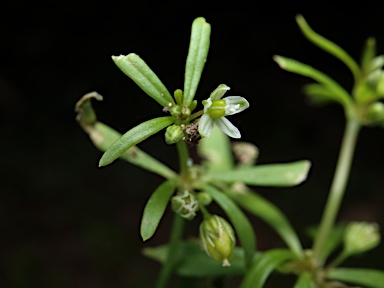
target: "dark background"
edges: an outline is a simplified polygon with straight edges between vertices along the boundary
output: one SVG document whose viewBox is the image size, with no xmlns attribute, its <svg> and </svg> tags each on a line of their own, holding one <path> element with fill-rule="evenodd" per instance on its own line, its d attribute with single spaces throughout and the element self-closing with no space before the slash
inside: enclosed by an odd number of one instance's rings
<svg viewBox="0 0 384 288">
<path fill-rule="evenodd" d="M 249 110 L 230 118 L 242 131 L 242 140 L 253 142 L 261 149 L 260 164 L 309 159 L 314 163 L 308 181 L 296 188 L 282 189 L 258 188 L 259 192 L 278 205 L 291 220 L 307 246 L 305 227 L 318 223 L 332 177 L 344 126 L 343 111 L 336 105 L 320 108 L 312 107 L 301 93 L 301 86 L 311 80 L 282 71 L 272 60 L 273 55 L 280 54 L 312 65 L 329 74 L 350 90 L 352 75 L 342 63 L 315 47 L 302 37 L 293 17 L 301 12 L 315 30 L 345 48 L 354 58 L 359 59 L 362 46 L 367 36 L 376 36 L 380 53 L 384 52 L 384 23 L 380 6 L 368 1 L 355 6 L 338 8 L 310 1 L 254 4 L 229 1 L 216 5 L 191 1 L 160 1 L 155 4 L 144 1 L 107 2 L 61 1 L 47 4 L 13 1 L 3 5 L 0 14 L 1 40 L 0 51 L 0 148 L 2 152 L 0 166 L 1 287 L 152 287 L 159 268 L 158 264 L 141 256 L 142 247 L 158 245 L 167 241 L 171 220 L 169 210 L 155 237 L 144 244 L 139 237 L 139 224 L 143 207 L 150 194 L 160 182 L 161 178 L 119 161 L 105 168 L 96 168 L 101 153 L 94 148 L 75 120 L 74 105 L 83 94 L 95 90 L 104 96 L 104 102 L 94 104 L 99 120 L 123 132 L 145 120 L 162 115 L 160 107 L 144 93 L 114 65 L 110 56 L 135 52 L 145 60 L 171 92 L 182 87 L 191 25 L 194 18 L 203 15 L 212 26 L 210 53 L 196 97 L 204 100 L 218 84 L 225 83 L 232 88 L 230 95 L 246 96 L 251 105 Z M 383 223 L 383 158 L 384 133 L 380 128 L 363 128 L 359 139 L 347 193 L 340 214 L 340 220 L 368 220 Z M 165 145 L 161 132 L 139 146 L 177 170 L 175 147 Z M 277 236 L 259 220 L 252 217 L 260 250 L 283 245 Z M 351 260 L 346 264 L 384 269 L 382 244 L 378 249 Z M 198 220 L 192 222 L 186 233 L 189 237 L 197 235 Z"/>
</svg>

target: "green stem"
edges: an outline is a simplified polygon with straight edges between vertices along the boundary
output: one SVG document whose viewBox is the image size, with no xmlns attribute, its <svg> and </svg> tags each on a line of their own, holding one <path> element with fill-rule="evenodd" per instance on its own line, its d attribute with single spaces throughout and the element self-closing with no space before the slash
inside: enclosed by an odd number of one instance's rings
<svg viewBox="0 0 384 288">
<path fill-rule="evenodd" d="M 204 219 L 204 220 L 208 220 L 211 216 L 211 215 L 208 211 L 204 206 L 205 205 L 200 205 L 199 207 L 203 215 Z"/>
<path fill-rule="evenodd" d="M 178 261 L 179 255 L 178 251 L 184 228 L 184 219 L 178 215 L 174 213 L 174 220 L 171 231 L 170 240 L 168 246 L 169 247 L 168 252 L 167 259 L 160 272 L 158 280 L 155 288 L 163 288 L 168 287 L 169 278 L 170 278 L 173 270 Z M 177 142 L 177 147 L 180 165 L 180 174 L 183 175 L 188 173 L 188 162 L 189 156 L 188 149 L 184 141 Z"/>
<path fill-rule="evenodd" d="M 158 280 L 156 284 L 156 288 L 164 288 L 169 287 L 168 283 L 176 264 L 179 259 L 180 254 L 178 253 L 180 241 L 183 233 L 184 227 L 184 219 L 178 215 L 174 213 L 174 221 L 172 227 L 169 244 L 168 243 L 168 247 L 167 259 L 160 272 Z"/>
<path fill-rule="evenodd" d="M 184 141 L 180 141 L 176 143 L 177 147 L 179 159 L 180 167 L 180 172 L 182 175 L 188 171 L 188 166 L 189 154 L 188 149 L 185 142 Z"/>
<path fill-rule="evenodd" d="M 346 251 L 344 250 L 328 265 L 327 265 L 326 269 L 329 270 L 335 267 L 339 266 L 339 264 L 341 264 L 348 256 L 348 254 L 344 252 Z"/>
<path fill-rule="evenodd" d="M 359 121 L 355 118 L 351 118 L 347 122 L 336 168 L 333 180 L 326 205 L 317 235 L 313 246 L 314 254 L 314 260 L 319 266 L 323 264 L 324 260 L 322 254 L 326 244 L 327 239 L 334 224 L 345 190 L 349 174 L 354 152 L 356 142 L 360 127 Z"/>
<path fill-rule="evenodd" d="M 193 120 L 198 117 L 204 114 L 204 111 L 202 110 L 199 111 L 193 114 L 189 117 L 189 121 Z"/>
</svg>

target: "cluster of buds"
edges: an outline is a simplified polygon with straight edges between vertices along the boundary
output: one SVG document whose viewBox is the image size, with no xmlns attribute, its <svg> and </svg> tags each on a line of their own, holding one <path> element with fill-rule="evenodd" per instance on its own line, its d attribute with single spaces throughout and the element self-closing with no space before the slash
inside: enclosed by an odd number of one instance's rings
<svg viewBox="0 0 384 288">
<path fill-rule="evenodd" d="M 200 137 L 208 137 L 211 135 L 214 125 L 217 125 L 224 133 L 233 138 L 240 138 L 241 135 L 238 129 L 228 120 L 224 117 L 238 113 L 249 107 L 249 103 L 245 98 L 238 96 L 230 96 L 222 99 L 223 96 L 230 88 L 224 84 L 221 84 L 211 93 L 209 98 L 202 101 L 204 108 L 202 115 L 198 122 L 198 132 Z M 191 117 L 191 113 L 196 107 L 197 103 L 195 99 L 189 107 L 182 107 L 183 93 L 179 88 L 174 94 L 176 104 L 169 103 L 169 106 L 164 107 L 163 111 L 168 112 L 176 119 L 175 124 L 167 127 L 165 135 L 165 140 L 167 144 L 173 144 L 183 140 L 189 139 L 191 134 L 186 131 L 185 127 L 194 127 L 194 124 L 190 124 L 190 121 L 194 119 Z"/>
</svg>

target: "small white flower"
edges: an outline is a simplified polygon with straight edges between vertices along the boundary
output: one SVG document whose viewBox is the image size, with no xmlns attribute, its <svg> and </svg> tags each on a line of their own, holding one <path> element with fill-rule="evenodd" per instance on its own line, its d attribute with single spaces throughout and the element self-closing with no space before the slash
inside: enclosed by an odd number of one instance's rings
<svg viewBox="0 0 384 288">
<path fill-rule="evenodd" d="M 213 91 L 208 99 L 203 101 L 204 109 L 204 113 L 201 118 L 199 124 L 198 131 L 202 137 L 209 137 L 211 134 L 215 123 L 224 133 L 233 138 L 240 138 L 241 135 L 238 129 L 228 120 L 224 116 L 232 115 L 240 112 L 244 110 L 250 106 L 248 102 L 245 98 L 238 96 L 231 96 L 221 99 L 227 90 L 231 89 L 224 84 L 221 84 Z"/>
</svg>

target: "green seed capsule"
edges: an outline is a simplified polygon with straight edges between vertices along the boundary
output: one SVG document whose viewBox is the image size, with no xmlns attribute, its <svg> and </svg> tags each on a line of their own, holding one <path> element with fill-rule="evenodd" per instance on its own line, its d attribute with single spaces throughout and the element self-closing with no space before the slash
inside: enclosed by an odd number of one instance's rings
<svg viewBox="0 0 384 288">
<path fill-rule="evenodd" d="M 235 237 L 233 229 L 229 223 L 223 218 L 216 215 L 212 215 L 207 219 L 202 222 L 200 226 L 200 238 L 202 242 L 204 249 L 208 255 L 214 259 L 222 262 L 223 266 L 230 266 L 229 260 L 232 256 L 235 244 Z"/>
</svg>

